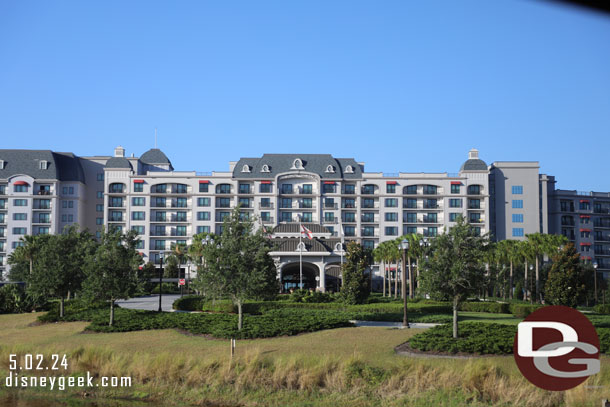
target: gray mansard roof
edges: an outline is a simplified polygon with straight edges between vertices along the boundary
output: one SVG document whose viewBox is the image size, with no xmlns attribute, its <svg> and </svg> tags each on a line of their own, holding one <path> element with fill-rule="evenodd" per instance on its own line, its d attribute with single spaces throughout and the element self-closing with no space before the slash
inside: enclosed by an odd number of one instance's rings
<svg viewBox="0 0 610 407">
<path fill-rule="evenodd" d="M 153 165 L 156 164 L 172 164 L 168 158 L 159 148 L 154 148 L 147 151 L 140 157 L 140 161 L 145 164 Z"/>
<path fill-rule="evenodd" d="M 460 171 L 484 171 L 488 170 L 488 166 L 487 165 L 483 160 L 479 159 L 468 159 L 461 167 Z"/>
<path fill-rule="evenodd" d="M 132 166 L 127 158 L 123 157 L 111 157 L 106 163 L 105 168 L 112 169 L 124 169 L 133 170 Z"/>
<path fill-rule="evenodd" d="M 78 157 L 71 153 L 67 153 L 53 152 L 49 150 L 10 150 L 0 150 L 0 160 L 4 160 L 4 168 L 0 170 L 0 179 L 7 179 L 16 175 L 28 175 L 35 179 L 47 179 L 65 181 L 75 181 L 85 183 L 84 172 Z M 40 163 L 43 160 L 48 162 L 47 169 L 40 169 Z"/>
<path fill-rule="evenodd" d="M 274 179 L 278 174 L 297 171 L 308 173 L 314 173 L 325 179 L 362 179 L 362 167 L 352 158 L 335 158 L 328 154 L 265 154 L 259 158 L 241 158 L 233 169 L 233 177 L 239 179 Z M 296 159 L 301 159 L 304 168 L 300 170 L 293 169 L 293 165 Z M 353 173 L 345 172 L 348 166 L 352 167 Z M 329 165 L 330 165 L 335 172 L 326 172 Z M 264 166 L 268 166 L 269 172 L 262 172 Z M 249 172 L 243 171 L 245 165 L 248 166 Z"/>
</svg>

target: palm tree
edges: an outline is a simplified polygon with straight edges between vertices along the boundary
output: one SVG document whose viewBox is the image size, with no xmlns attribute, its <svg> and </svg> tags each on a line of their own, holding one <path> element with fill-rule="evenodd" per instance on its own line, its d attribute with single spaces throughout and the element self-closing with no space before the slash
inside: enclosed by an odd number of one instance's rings
<svg viewBox="0 0 610 407">
<path fill-rule="evenodd" d="M 514 264 L 521 260 L 520 247 L 518 241 L 514 240 L 504 240 L 498 243 L 499 256 L 503 262 L 508 262 L 509 266 L 509 298 L 512 299 L 514 298 L 513 288 L 514 270 Z"/>
<path fill-rule="evenodd" d="M 568 240 L 563 235 L 550 235 L 536 232 L 536 233 L 526 235 L 528 241 L 531 249 L 531 255 L 533 256 L 535 263 L 536 301 L 541 303 L 540 282 L 540 275 L 539 270 L 542 257 L 546 255 L 551 255 L 557 252 L 558 248 Z"/>
<path fill-rule="evenodd" d="M 385 248 L 384 243 L 380 243 L 373 251 L 374 261 L 379 264 L 380 264 L 382 272 L 383 282 L 383 296 L 385 296 L 385 262 L 385 256 L 384 252 Z"/>
<path fill-rule="evenodd" d="M 529 264 L 534 260 L 534 252 L 531 246 L 529 241 L 525 240 L 519 242 L 519 248 L 518 250 L 520 258 L 524 261 L 524 290 L 525 290 L 523 298 L 524 301 L 529 298 L 531 301 L 531 292 L 528 285 L 529 284 L 528 271 Z"/>
<path fill-rule="evenodd" d="M 19 238 L 22 245 L 18 247 L 9 255 L 8 260 L 9 264 L 15 264 L 21 262 L 29 262 L 29 274 L 31 275 L 33 272 L 33 262 L 38 250 L 38 236 L 26 235 Z"/>
</svg>

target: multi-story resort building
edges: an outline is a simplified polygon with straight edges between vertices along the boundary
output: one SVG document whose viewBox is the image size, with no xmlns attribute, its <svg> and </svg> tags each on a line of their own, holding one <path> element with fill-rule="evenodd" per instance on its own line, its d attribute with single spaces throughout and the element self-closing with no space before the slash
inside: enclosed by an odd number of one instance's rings
<svg viewBox="0 0 610 407">
<path fill-rule="evenodd" d="M 351 158 L 335 158 L 327 154 L 267 154 L 257 158 L 244 158 L 230 163 L 228 171 L 206 173 L 175 171 L 168 157 L 160 149 L 151 149 L 139 157 L 126 157 L 123 147 L 117 147 L 113 156 L 78 157 L 70 153 L 27 150 L 0 150 L 0 271 L 7 271 L 7 254 L 20 244 L 20 238 L 27 234 L 60 233 L 65 226 L 76 223 L 98 233 L 102 226 L 137 230 L 141 238 L 140 250 L 145 260 L 158 264 L 160 255 L 176 244 L 190 244 L 194 234 L 206 232 L 221 233 L 224 219 L 239 205 L 242 217 L 254 219 L 259 227 L 265 227 L 276 245 L 273 254 L 283 287 L 293 286 L 299 273 L 299 253 L 303 258 L 303 270 L 306 286 L 322 289 L 336 288 L 343 247 L 340 240 L 355 240 L 370 248 L 410 232 L 432 238 L 453 224 L 460 215 L 482 234 L 488 233 L 496 240 L 525 238 L 526 234 L 538 232 L 564 234 L 576 245 L 585 261 L 597 261 L 600 272 L 610 273 L 610 194 L 556 190 L 554 177 L 539 173 L 539 162 L 493 162 L 490 166 L 478 157 L 478 151 L 472 149 L 458 173 L 365 173 L 364 164 Z M 300 222 L 314 234 L 314 240 L 304 239 L 299 247 Z"/>
</svg>

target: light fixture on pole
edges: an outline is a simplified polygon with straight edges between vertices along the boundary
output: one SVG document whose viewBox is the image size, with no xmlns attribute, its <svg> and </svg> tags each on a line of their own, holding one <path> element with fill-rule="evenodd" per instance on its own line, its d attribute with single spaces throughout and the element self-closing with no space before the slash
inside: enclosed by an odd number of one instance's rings
<svg viewBox="0 0 610 407">
<path fill-rule="evenodd" d="M 403 239 L 399 246 L 402 251 L 402 282 L 403 304 L 403 327 L 409 328 L 408 316 L 407 309 L 407 305 L 406 282 L 406 258 L 405 260 L 407 250 L 409 249 L 409 242 L 407 239 Z"/>
<path fill-rule="evenodd" d="M 159 274 L 159 303 L 158 312 L 162 312 L 162 285 L 163 269 L 163 265 L 164 253 L 162 252 L 160 253 L 159 254 L 160 265 Z"/>
<path fill-rule="evenodd" d="M 594 273 L 594 288 L 595 296 L 594 296 L 596 304 L 597 304 L 598 300 L 597 279 L 597 275 L 598 263 L 596 262 L 593 263 Z"/>
</svg>

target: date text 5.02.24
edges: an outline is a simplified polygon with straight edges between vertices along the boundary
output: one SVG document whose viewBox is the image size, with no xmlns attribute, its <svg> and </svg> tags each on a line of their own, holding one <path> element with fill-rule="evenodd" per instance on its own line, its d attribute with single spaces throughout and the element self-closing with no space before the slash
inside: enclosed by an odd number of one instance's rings
<svg viewBox="0 0 610 407">
<path fill-rule="evenodd" d="M 64 371 L 68 369 L 68 364 L 66 355 L 52 354 L 47 357 L 42 354 L 24 354 L 21 359 L 18 354 L 9 354 L 9 370 L 13 371 L 26 370 L 59 370 L 63 367 Z"/>
</svg>

